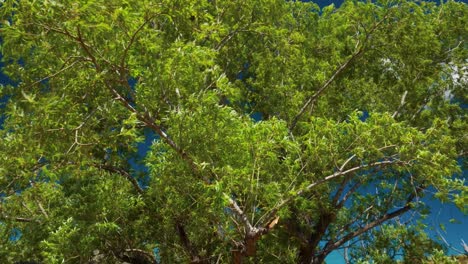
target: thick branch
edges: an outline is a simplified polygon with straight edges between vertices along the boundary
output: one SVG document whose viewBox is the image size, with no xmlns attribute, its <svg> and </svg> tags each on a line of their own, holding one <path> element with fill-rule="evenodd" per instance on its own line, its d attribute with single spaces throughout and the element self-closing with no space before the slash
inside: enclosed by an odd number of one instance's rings
<svg viewBox="0 0 468 264">
<path fill-rule="evenodd" d="M 264 227 L 259 228 L 252 226 L 247 216 L 234 200 L 227 195 L 225 195 L 228 199 L 230 203 L 233 210 L 243 223 L 245 230 L 245 235 L 244 239 L 243 244 L 237 245 L 241 249 L 236 249 L 233 253 L 235 263 L 241 263 L 239 262 L 235 262 L 240 260 L 242 256 L 253 256 L 256 251 L 256 242 L 262 235 L 267 233 L 271 227 L 272 228 L 277 223 L 278 219 L 274 220 Z"/>
<path fill-rule="evenodd" d="M 397 163 L 401 163 L 401 161 L 395 160 L 386 160 L 384 161 L 376 162 L 368 164 L 364 164 L 347 170 L 345 171 L 340 171 L 326 177 L 321 180 L 318 181 L 307 186 L 303 189 L 298 191 L 296 194 L 296 196 L 302 195 L 305 192 L 323 183 L 331 180 L 344 175 L 360 170 L 364 168 L 376 167 L 377 166 L 393 164 Z"/>
<path fill-rule="evenodd" d="M 330 225 L 335 221 L 336 217 L 336 212 L 322 211 L 319 218 L 317 222 L 314 226 L 314 231 L 308 242 L 307 246 L 309 250 L 311 249 L 315 249 L 319 244 L 321 240 L 327 231 Z"/>
<path fill-rule="evenodd" d="M 362 183 L 362 179 L 358 180 L 345 194 L 342 200 L 339 203 L 338 201 L 342 195 L 344 191 L 346 186 L 352 178 L 350 176 L 346 176 L 343 180 L 340 186 L 333 199 L 332 205 L 336 205 L 336 208 L 341 208 L 346 201 L 349 197 L 356 189 L 360 187 Z M 339 171 L 343 171 L 343 170 L 348 163 L 356 157 L 356 155 L 354 154 L 344 162 L 342 166 L 339 169 Z M 385 146 L 378 149 L 380 151 L 382 151 L 386 149 L 396 147 L 396 145 L 388 145 L 390 146 Z"/>
<path fill-rule="evenodd" d="M 343 207 L 344 204 L 358 188 L 362 185 L 362 181 L 358 181 L 352 186 L 344 196 L 340 202 L 338 203 L 336 207 L 339 208 Z"/>
<path fill-rule="evenodd" d="M 78 41 L 79 44 L 91 60 L 93 64 L 96 68 L 96 71 L 101 72 L 101 68 L 97 62 L 97 60 L 90 50 L 88 45 L 84 42 L 81 32 L 80 27 L 77 27 L 77 37 L 75 37 L 75 40 Z M 69 36 L 73 37 L 70 33 Z"/>
<path fill-rule="evenodd" d="M 232 208 L 244 224 L 247 233 L 254 231 L 254 228 L 248 219 L 247 215 L 246 215 L 236 202 L 230 197 L 226 194 L 225 193 L 225 197 L 229 200 L 229 202 L 232 206 Z"/>
<path fill-rule="evenodd" d="M 346 235 L 339 240 L 326 246 L 324 250 L 323 249 L 323 254 L 327 254 L 337 248 L 341 246 L 348 241 L 366 232 L 371 229 L 380 225 L 386 221 L 401 215 L 412 209 L 412 204 L 408 203 L 403 207 L 390 213 L 384 215 L 378 219 L 357 230 Z"/>
<path fill-rule="evenodd" d="M 185 228 L 182 224 L 178 222 L 176 225 L 177 233 L 178 234 L 182 244 L 185 249 L 189 254 L 191 259 L 191 263 L 203 263 L 202 259 L 193 247 L 191 243 L 185 230 Z"/>
<path fill-rule="evenodd" d="M 322 252 L 322 254 L 326 255 L 337 248 L 341 246 L 345 243 L 358 236 L 376 227 L 389 220 L 399 216 L 409 211 L 413 208 L 412 204 L 411 204 L 415 197 L 416 197 L 424 190 L 424 186 L 420 186 L 417 191 L 417 193 L 413 193 L 407 198 L 405 206 L 390 213 L 388 213 L 373 221 L 361 228 L 344 236 L 340 239 L 334 242 L 330 241 L 326 244 Z"/>
<path fill-rule="evenodd" d="M 408 93 L 407 89 L 403 94 L 401 100 L 400 104 L 395 112 L 393 113 L 392 118 L 394 118 L 398 117 L 399 113 L 399 112 L 403 107 L 405 104 L 405 100 Z"/>
</svg>

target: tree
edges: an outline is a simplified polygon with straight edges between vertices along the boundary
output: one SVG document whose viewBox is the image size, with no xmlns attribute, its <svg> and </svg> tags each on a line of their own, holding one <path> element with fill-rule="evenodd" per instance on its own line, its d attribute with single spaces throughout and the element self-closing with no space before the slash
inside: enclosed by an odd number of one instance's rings
<svg viewBox="0 0 468 264">
<path fill-rule="evenodd" d="M 466 188 L 461 171 L 466 154 L 466 77 L 468 5 L 451 1 L 440 4 L 408 1 L 346 2 L 340 7 L 329 6 L 320 10 L 316 4 L 291 1 L 142 0 L 36 1 L 6 0 L 1 2 L 1 35 L 4 70 L 16 84 L 1 87 L 1 95 L 10 98 L 0 112 L 6 116 L 0 135 L 1 234 L 0 260 L 5 263 L 25 258 L 50 263 L 114 263 L 120 261 L 139 263 L 322 263 L 329 253 L 346 247 L 351 263 L 368 260 L 360 245 L 373 247 L 373 256 L 393 262 L 402 254 L 405 260 L 419 261 L 436 247 L 417 220 L 429 213 L 421 198 L 430 194 L 445 202 L 453 202 L 466 212 Z"/>
</svg>

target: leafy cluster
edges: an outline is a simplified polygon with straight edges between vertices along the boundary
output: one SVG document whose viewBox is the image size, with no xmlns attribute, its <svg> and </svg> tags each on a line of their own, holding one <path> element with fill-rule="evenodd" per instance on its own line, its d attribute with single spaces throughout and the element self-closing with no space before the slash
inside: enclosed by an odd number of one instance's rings
<svg viewBox="0 0 468 264">
<path fill-rule="evenodd" d="M 321 9 L 315 3 L 294 1 L 126 0 L 46 1 L 0 0 L 0 32 L 4 69 L 15 85 L 0 86 L 0 96 L 9 98 L 0 113 L 6 117 L 0 133 L 0 262 L 33 259 L 47 263 L 291 263 L 322 263 L 331 252 L 346 248 L 351 262 L 393 263 L 399 260 L 420 263 L 433 252 L 433 260 L 444 259 L 442 247 L 426 236 L 417 218 L 429 211 L 422 198 L 432 189 L 439 200 L 453 202 L 466 213 L 467 189 L 461 171 L 466 155 L 468 125 L 466 121 L 468 5 L 452 1 L 444 3 L 381 0 L 374 3 L 348 0 L 339 9 L 332 5 Z"/>
</svg>

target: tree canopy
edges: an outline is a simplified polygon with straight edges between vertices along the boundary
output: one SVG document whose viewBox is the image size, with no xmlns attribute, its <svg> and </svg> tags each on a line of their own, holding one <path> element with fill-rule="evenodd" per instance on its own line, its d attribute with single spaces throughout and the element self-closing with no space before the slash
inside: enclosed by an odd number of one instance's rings
<svg viewBox="0 0 468 264">
<path fill-rule="evenodd" d="M 331 252 L 344 249 L 349 263 L 392 263 L 398 260 L 419 264 L 440 245 L 424 233 L 424 223 L 417 221 L 431 211 L 421 198 L 428 196 L 456 204 L 460 210 L 467 212 L 467 191 L 462 172 L 467 151 L 467 67 L 468 5 L 453 1 L 442 3 L 396 0 L 363 1 L 347 0 L 338 8 L 332 5 L 321 9 L 315 3 L 294 1 L 142 0 L 33 1 L 2 0 L 0 11 L 4 71 L 15 84 L 0 86 L 0 96 L 9 99 L 0 109 L 5 118 L 0 134 L 0 263 L 11 263 L 19 259 L 55 263 L 322 263 Z"/>
</svg>

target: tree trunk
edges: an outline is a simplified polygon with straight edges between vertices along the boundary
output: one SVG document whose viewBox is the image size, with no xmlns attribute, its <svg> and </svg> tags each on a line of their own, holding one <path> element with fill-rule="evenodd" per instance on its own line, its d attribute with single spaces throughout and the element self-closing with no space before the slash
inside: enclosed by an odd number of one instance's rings
<svg viewBox="0 0 468 264">
<path fill-rule="evenodd" d="M 312 260 L 313 256 L 313 250 L 306 246 L 301 246 L 300 250 L 299 251 L 299 264 L 310 264 Z"/>
<path fill-rule="evenodd" d="M 324 262 L 325 256 L 326 255 L 321 255 L 313 257 L 312 261 L 309 263 L 314 264 L 320 264 Z"/>
<path fill-rule="evenodd" d="M 299 250 L 299 254 L 298 261 L 299 264 L 322 264 L 325 259 L 326 255 L 322 254 L 316 255 L 316 253 L 314 249 L 310 247 L 306 246 L 302 246 Z"/>
<path fill-rule="evenodd" d="M 320 264 L 324 262 L 325 256 L 325 255 L 320 254 L 322 255 L 315 256 L 314 251 L 309 248 L 301 247 L 300 249 L 299 256 L 299 260 L 298 258 L 299 264 Z"/>
<path fill-rule="evenodd" d="M 318 264 L 323 263 L 326 256 L 325 254 L 316 255 L 316 250 L 322 238 L 326 232 L 329 226 L 335 219 L 335 214 L 327 212 L 322 212 L 319 218 L 317 223 L 314 227 L 315 230 L 313 234 L 307 239 L 307 243 L 301 245 L 298 258 L 300 264 Z"/>
</svg>

